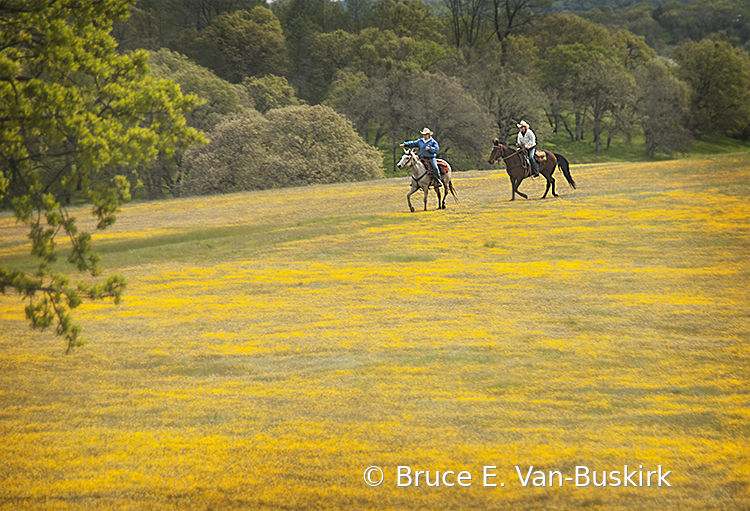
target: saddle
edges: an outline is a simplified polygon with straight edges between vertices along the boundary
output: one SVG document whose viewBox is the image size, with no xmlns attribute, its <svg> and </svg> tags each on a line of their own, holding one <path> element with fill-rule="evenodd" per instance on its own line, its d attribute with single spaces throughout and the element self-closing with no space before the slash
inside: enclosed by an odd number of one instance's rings
<svg viewBox="0 0 750 511">
<path fill-rule="evenodd" d="M 521 164 L 524 169 L 529 169 L 531 168 L 531 164 L 528 151 L 524 149 L 519 149 L 518 152 L 520 154 Z"/>
<path fill-rule="evenodd" d="M 437 159 L 438 166 L 440 171 L 441 175 L 448 173 L 449 168 L 446 162 L 441 159 Z M 420 157 L 421 162 L 424 164 L 426 169 L 432 169 L 432 166 L 430 160 L 422 157 Z"/>
<path fill-rule="evenodd" d="M 524 171 L 523 176 L 524 179 L 532 176 L 532 167 L 528 151 L 524 149 L 519 149 L 518 152 L 520 153 L 521 165 Z M 540 164 L 544 160 L 540 160 L 538 156 L 540 151 L 535 152 L 535 160 Z M 545 160 L 546 160 L 546 155 L 544 155 Z"/>
</svg>

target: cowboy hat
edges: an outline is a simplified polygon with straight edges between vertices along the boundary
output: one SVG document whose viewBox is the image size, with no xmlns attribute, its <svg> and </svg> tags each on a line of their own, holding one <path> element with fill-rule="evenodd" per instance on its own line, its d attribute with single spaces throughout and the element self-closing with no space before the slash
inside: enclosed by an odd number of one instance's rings
<svg viewBox="0 0 750 511">
<path fill-rule="evenodd" d="M 530 128 L 529 124 L 525 121 L 523 120 L 516 126 L 520 129 L 522 127 Z"/>
<path fill-rule="evenodd" d="M 434 133 L 428 128 L 426 127 L 419 133 L 423 135 L 427 134 L 431 135 Z"/>
</svg>

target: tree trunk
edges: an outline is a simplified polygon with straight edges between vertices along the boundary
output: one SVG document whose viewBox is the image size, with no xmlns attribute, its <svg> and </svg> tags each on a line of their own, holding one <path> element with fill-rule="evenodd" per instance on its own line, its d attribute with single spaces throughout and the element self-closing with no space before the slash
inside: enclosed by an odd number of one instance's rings
<svg viewBox="0 0 750 511">
<path fill-rule="evenodd" d="M 557 134 L 558 124 L 558 116 L 556 115 L 549 114 L 545 112 L 548 120 L 548 122 L 553 130 L 553 135 Z"/>
<path fill-rule="evenodd" d="M 600 121 L 597 117 L 594 120 L 594 132 L 593 132 L 596 150 L 597 154 L 601 152 L 601 132 Z"/>
<path fill-rule="evenodd" d="M 392 169 L 394 173 L 397 171 L 397 162 L 398 162 L 396 149 L 400 146 L 397 142 L 396 133 L 392 131 Z"/>
</svg>

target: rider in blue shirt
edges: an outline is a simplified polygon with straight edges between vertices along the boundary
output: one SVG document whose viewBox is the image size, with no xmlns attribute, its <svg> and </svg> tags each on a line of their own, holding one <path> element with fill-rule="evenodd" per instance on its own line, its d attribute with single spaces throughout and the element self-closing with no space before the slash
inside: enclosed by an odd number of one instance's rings
<svg viewBox="0 0 750 511">
<path fill-rule="evenodd" d="M 422 138 L 415 140 L 402 143 L 399 147 L 406 147 L 410 148 L 419 147 L 419 156 L 426 158 L 430 161 L 432 168 L 432 176 L 437 180 L 437 184 L 434 186 L 440 186 L 441 182 L 439 168 L 438 168 L 436 156 L 439 150 L 439 145 L 432 137 L 433 132 L 426 127 L 420 132 Z"/>
</svg>

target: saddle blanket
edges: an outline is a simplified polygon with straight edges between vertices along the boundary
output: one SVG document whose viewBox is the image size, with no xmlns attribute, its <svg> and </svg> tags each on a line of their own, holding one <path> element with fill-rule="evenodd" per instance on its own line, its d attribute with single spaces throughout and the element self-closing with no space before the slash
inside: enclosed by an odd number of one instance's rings
<svg viewBox="0 0 750 511">
<path fill-rule="evenodd" d="M 446 174 L 449 170 L 449 168 L 448 163 L 441 159 L 437 159 L 438 166 L 440 170 L 441 174 Z M 422 163 L 424 164 L 427 169 L 431 168 L 431 165 L 430 160 L 424 159 L 426 158 L 421 158 Z"/>
</svg>

